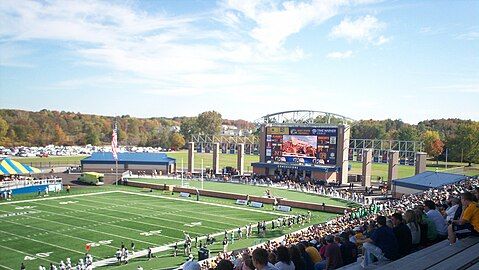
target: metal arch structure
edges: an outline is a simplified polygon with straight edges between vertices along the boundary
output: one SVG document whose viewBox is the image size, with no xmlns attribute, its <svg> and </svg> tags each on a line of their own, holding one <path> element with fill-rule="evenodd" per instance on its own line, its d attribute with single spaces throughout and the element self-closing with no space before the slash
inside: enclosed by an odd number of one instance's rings
<svg viewBox="0 0 479 270">
<path fill-rule="evenodd" d="M 373 149 L 373 162 L 383 163 L 387 163 L 389 158 L 388 153 L 390 150 L 399 151 L 399 156 L 400 164 L 405 165 L 415 165 L 416 161 L 416 153 L 424 151 L 424 142 L 420 141 L 411 141 L 391 140 L 369 139 L 350 139 L 349 148 L 349 160 L 356 161 L 362 161 L 362 153 L 364 149 Z"/>
<path fill-rule="evenodd" d="M 255 125 L 270 124 L 329 124 L 345 124 L 352 125 L 356 120 L 345 116 L 333 113 L 321 111 L 305 110 L 293 110 L 289 111 L 284 111 L 266 115 L 254 121 Z M 323 120 L 318 122 L 317 120 Z"/>
<path fill-rule="evenodd" d="M 192 140 L 195 144 L 196 151 L 202 153 L 200 152 L 210 153 L 211 149 L 213 149 L 213 144 L 218 143 L 220 148 L 220 152 L 233 154 L 237 152 L 236 151 L 237 144 L 245 144 L 245 154 L 254 155 L 258 155 L 259 145 L 259 139 L 257 135 L 245 136 L 217 135 L 205 135 L 199 134 L 192 136 Z"/>
</svg>

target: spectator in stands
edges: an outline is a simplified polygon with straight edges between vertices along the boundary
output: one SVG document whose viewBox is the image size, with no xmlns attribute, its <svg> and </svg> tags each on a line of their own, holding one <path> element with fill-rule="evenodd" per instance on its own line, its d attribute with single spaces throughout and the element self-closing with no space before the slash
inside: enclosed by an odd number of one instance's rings
<svg viewBox="0 0 479 270">
<path fill-rule="evenodd" d="M 305 250 L 308 254 L 310 257 L 314 265 L 321 261 L 321 256 L 317 248 L 315 247 L 310 243 L 312 245 L 308 245 Z"/>
<path fill-rule="evenodd" d="M 451 199 L 450 197 L 450 206 L 446 209 L 445 214 L 446 212 L 446 222 L 449 222 L 450 220 L 457 219 L 459 218 L 462 212 L 461 202 L 460 199 L 456 197 L 452 197 Z"/>
<path fill-rule="evenodd" d="M 182 269 L 185 270 L 200 270 L 200 266 L 198 262 L 193 260 L 191 260 L 189 261 L 184 264 Z"/>
<path fill-rule="evenodd" d="M 404 215 L 404 220 L 410 231 L 411 232 L 412 248 L 416 248 L 419 244 L 421 240 L 421 229 L 419 225 L 416 220 L 416 216 L 413 210 L 407 210 Z"/>
<path fill-rule="evenodd" d="M 274 266 L 278 268 L 278 270 L 295 270 L 295 266 L 293 262 L 291 261 L 291 257 L 288 250 L 285 246 L 280 246 L 276 249 L 277 255 L 277 260 L 278 262 Z"/>
<path fill-rule="evenodd" d="M 421 244 L 425 246 L 432 242 L 436 240 L 437 236 L 437 233 L 435 225 L 433 221 L 426 216 L 428 215 L 425 214 L 422 206 L 418 206 L 416 210 L 415 209 L 416 217 L 417 221 L 420 226 L 421 234 Z"/>
<path fill-rule="evenodd" d="M 257 270 L 278 270 L 276 267 L 268 262 L 268 252 L 266 249 L 262 248 L 257 248 L 253 251 L 252 256 L 253 264 Z"/>
<path fill-rule="evenodd" d="M 452 224 L 448 228 L 448 237 L 451 244 L 453 244 L 456 242 L 456 238 L 463 238 L 472 235 L 479 236 L 479 207 L 473 194 L 469 192 L 465 192 L 461 194 L 461 202 L 464 208 L 464 210 L 459 220 L 452 220 Z"/>
<path fill-rule="evenodd" d="M 393 224 L 393 231 L 398 243 L 398 249 L 399 257 L 403 257 L 408 255 L 411 251 L 412 247 L 412 235 L 410 230 L 408 226 L 403 222 L 403 218 L 401 213 L 395 213 L 391 216 L 391 220 Z"/>
<path fill-rule="evenodd" d="M 340 244 L 341 256 L 343 261 L 343 265 L 347 265 L 353 263 L 357 261 L 357 256 L 358 252 L 357 250 L 357 246 L 349 240 L 347 236 L 343 237 L 336 237 L 335 239 L 336 243 Z"/>
<path fill-rule="evenodd" d="M 386 225 L 386 216 L 378 216 L 376 220 L 379 227 L 372 232 L 370 238 L 362 239 L 356 241 L 360 244 L 363 244 L 364 253 L 364 257 L 361 266 L 364 268 L 368 267 L 372 262 L 372 259 L 371 255 L 373 255 L 380 261 L 384 261 L 395 260 L 398 256 L 398 244 L 395 236 L 393 230 Z"/>
<path fill-rule="evenodd" d="M 431 200 L 426 200 L 424 203 L 424 209 L 426 213 L 427 217 L 433 221 L 435 225 L 437 234 L 438 235 L 438 239 L 445 239 L 447 235 L 447 225 L 444 218 L 436 208 L 436 207 L 435 203 Z"/>
<path fill-rule="evenodd" d="M 334 236 L 330 235 L 326 237 L 326 239 L 327 245 L 325 251 L 325 257 L 322 261 L 315 265 L 315 269 L 317 270 L 328 269 L 335 269 L 340 268 L 343 264 L 340 247 L 334 241 Z"/>
<path fill-rule="evenodd" d="M 306 269 L 304 261 L 301 255 L 301 253 L 297 245 L 293 245 L 289 247 L 289 252 L 291 256 L 291 259 L 295 266 L 295 270 L 304 270 Z"/>
<path fill-rule="evenodd" d="M 233 270 L 234 267 L 232 262 L 230 260 L 222 259 L 223 260 L 219 261 L 215 269 L 216 270 Z"/>
<path fill-rule="evenodd" d="M 298 243 L 297 245 L 298 249 L 299 247 L 300 253 L 305 264 L 305 269 L 308 270 L 313 270 L 314 268 L 314 264 L 311 258 L 307 252 L 305 251 L 306 247 L 303 243 Z"/>
</svg>

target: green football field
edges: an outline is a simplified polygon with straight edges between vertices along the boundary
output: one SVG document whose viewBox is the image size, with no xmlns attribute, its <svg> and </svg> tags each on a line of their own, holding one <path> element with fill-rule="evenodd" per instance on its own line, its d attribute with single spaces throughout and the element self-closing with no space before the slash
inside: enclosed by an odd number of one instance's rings
<svg viewBox="0 0 479 270">
<path fill-rule="evenodd" d="M 193 198 L 179 198 L 178 194 L 166 195 L 161 191 L 147 192 L 139 189 L 124 187 L 104 187 L 102 188 L 82 188 L 69 194 L 64 193 L 48 197 L 24 196 L 13 201 L 0 201 L 0 269 L 18 269 L 22 261 L 29 269 L 38 269 L 39 264 L 48 267 L 50 263 L 57 264 L 68 257 L 75 263 L 85 254 L 87 244 L 91 247 L 90 251 L 96 263 L 102 260 L 112 258 L 122 242 L 129 248 L 132 241 L 136 246 L 136 252 L 152 247 L 162 250 L 154 255 L 157 257 L 148 262 L 144 257 L 132 259 L 128 265 L 114 265 L 99 267 L 109 269 L 135 269 L 139 264 L 146 269 L 167 269 L 179 265 L 185 261 L 183 253 L 179 252 L 180 256 L 173 258 L 171 247 L 175 242 L 184 240 L 184 231 L 188 232 L 192 238 L 218 233 L 216 239 L 220 242 L 224 231 L 242 227 L 250 223 L 254 224 L 263 220 L 270 221 L 289 214 L 305 213 L 307 211 L 295 209 L 288 213 L 271 211 L 271 205 L 259 209 L 235 205 L 235 201 L 202 197 L 199 203 Z M 236 241 L 228 247 L 232 249 L 246 247 L 301 228 L 297 225 L 291 228 L 269 230 L 265 239 L 259 239 L 256 234 L 250 239 Z M 312 223 L 325 222 L 336 215 L 314 211 Z M 209 247 L 212 256 L 223 248 L 219 243 Z M 194 248 L 193 254 L 198 254 Z"/>
<path fill-rule="evenodd" d="M 267 189 L 269 189 L 273 196 L 284 198 L 290 200 L 298 201 L 321 204 L 324 203 L 327 205 L 344 206 L 355 207 L 355 204 L 346 202 L 346 201 L 338 199 L 295 191 L 269 187 L 230 183 L 204 181 L 203 186 L 204 189 L 209 190 L 253 196 L 264 196 Z M 158 178 L 154 179 L 150 178 L 142 178 L 136 179 L 134 178 L 130 181 L 149 183 L 181 186 L 181 179 L 174 179 Z M 185 186 L 201 189 L 202 183 L 198 180 L 186 180 L 185 178 L 184 183 Z"/>
</svg>

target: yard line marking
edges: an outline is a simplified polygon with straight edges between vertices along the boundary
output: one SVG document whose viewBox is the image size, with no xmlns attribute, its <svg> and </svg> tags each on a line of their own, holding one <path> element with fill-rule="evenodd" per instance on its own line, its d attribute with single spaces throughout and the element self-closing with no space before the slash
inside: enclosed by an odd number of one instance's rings
<svg viewBox="0 0 479 270">
<path fill-rule="evenodd" d="M 19 237 L 20 238 L 22 238 L 36 242 L 51 246 L 62 249 L 77 253 L 81 254 L 83 255 L 84 253 L 82 252 L 64 247 L 53 244 L 52 244 L 38 240 L 31 238 L 26 237 L 12 233 L 4 231 L 1 231 L 4 233 Z"/>
<path fill-rule="evenodd" d="M 220 217 L 227 219 L 236 220 L 242 222 L 240 223 L 244 223 L 245 219 L 238 218 L 232 217 L 216 214 L 210 214 L 216 211 L 208 211 L 211 213 L 202 213 L 202 215 L 205 215 L 215 217 L 215 218 Z M 152 201 L 140 200 L 141 202 L 137 204 L 152 206 L 156 208 L 165 209 L 169 209 L 169 206 L 152 205 L 151 202 Z M 214 222 L 227 225 L 232 226 L 230 225 L 237 226 L 235 224 L 217 221 Z M 181 208 L 180 212 L 185 212 L 198 214 L 196 213 L 198 212 L 186 210 Z M 171 213 L 168 214 L 183 217 L 190 217 L 188 216 Z M 237 210 L 235 209 L 227 209 L 228 210 Z M 173 207 L 175 207 L 179 208 L 181 207 L 175 206 Z M 226 209 L 222 209 L 223 212 Z M 221 210 L 216 210 L 218 211 L 222 211 Z M 142 202 L 146 202 L 144 203 L 140 203 Z M 147 202 L 149 202 L 149 203 L 145 203 Z"/>
<path fill-rule="evenodd" d="M 44 229 L 37 227 L 35 227 L 28 225 L 20 223 L 18 223 L 6 220 L 6 222 L 13 224 L 35 229 L 48 232 L 49 233 L 55 234 L 59 235 L 76 239 L 90 243 L 95 242 L 95 241 L 78 237 L 60 233 L 55 231 L 52 231 Z M 101 245 L 103 246 L 107 246 L 117 250 L 118 247 L 113 246 L 109 245 Z M 61 231 L 63 231 L 62 229 Z"/>
<path fill-rule="evenodd" d="M 177 198 L 173 198 L 160 195 L 146 194 L 137 193 L 133 192 L 120 190 L 121 191 L 116 191 L 118 192 L 127 194 L 131 194 L 149 197 L 163 198 L 163 199 L 180 201 L 194 203 L 210 205 L 240 210 L 255 212 L 259 212 L 260 213 L 287 217 L 291 216 L 291 215 L 280 213 L 273 212 L 269 212 L 261 210 L 245 208 L 238 207 L 229 205 L 225 205 L 214 203 L 201 201 L 185 200 Z"/>
<path fill-rule="evenodd" d="M 90 214 L 98 215 L 99 216 L 112 218 L 123 221 L 132 221 L 137 223 L 141 223 L 152 226 L 156 227 L 165 228 L 171 228 L 165 226 L 154 224 L 136 221 L 130 219 L 120 218 L 122 217 L 111 216 L 103 214 L 81 210 L 75 210 L 73 211 L 84 212 Z M 109 234 L 111 233 L 102 232 L 87 228 L 78 226 L 75 227 L 89 230 L 109 235 L 113 236 L 127 239 L 140 242 L 146 243 L 150 245 L 156 245 L 150 242 L 143 241 L 117 235 Z M 110 226 L 117 227 L 124 229 L 134 230 L 139 232 L 143 232 L 143 230 L 140 230 L 109 223 L 110 222 L 96 222 L 96 223 Z M 51 212 L 46 210 L 42 210 L 45 212 L 76 219 L 92 222 L 90 221 L 92 220 L 81 218 L 82 217 L 64 215 L 59 213 Z M 182 238 L 173 237 L 164 235 L 158 235 L 161 237 L 169 238 L 177 240 Z M 45 204 L 35 203 L 43 206 L 59 208 L 63 209 L 62 207 L 46 205 Z M 78 205 L 87 206 L 82 204 L 76 204 Z M 69 224 L 62 223 L 61 224 L 67 225 Z M 69 226 L 74 226 L 73 224 Z"/>
<path fill-rule="evenodd" d="M 173 223 L 184 224 L 184 222 L 163 218 L 158 217 L 150 215 L 145 215 L 128 212 L 123 212 L 125 211 L 111 209 L 110 211 L 112 211 L 124 213 L 128 213 L 134 215 L 141 216 L 139 217 L 144 217 L 172 222 Z M 82 199 L 88 202 L 102 203 L 107 205 L 111 205 L 110 203 L 92 200 L 88 200 Z M 214 230 L 223 229 L 221 228 L 206 226 L 201 226 L 204 228 L 208 228 Z M 144 210 L 144 208 L 133 207 L 131 206 L 126 206 L 126 208 L 128 208 Z M 163 227 L 168 228 L 173 230 L 184 231 L 182 230 L 177 228 L 162 226 Z M 228 226 L 237 226 L 234 224 L 228 224 Z M 192 218 L 196 220 L 198 220 L 198 218 L 190 217 L 187 218 Z M 181 216 L 184 217 L 188 217 L 186 216 Z M 82 205 L 84 204 L 80 204 L 78 205 Z M 138 218 L 134 218 L 135 220 Z"/>
<path fill-rule="evenodd" d="M 15 270 L 11 268 L 0 264 L 0 267 L 3 268 L 10 270 Z"/>
<path fill-rule="evenodd" d="M 31 254 L 18 250 L 5 246 L 1 245 L 3 246 L 0 246 L 0 248 L 4 248 L 18 253 L 33 257 L 35 257 L 42 260 L 56 264 L 58 263 L 54 261 L 52 261 L 43 257 L 38 257 L 32 254 Z"/>
<path fill-rule="evenodd" d="M 82 194 L 68 195 L 62 195 L 53 197 L 43 198 L 31 199 L 27 200 L 13 201 L 5 202 L 1 202 L 0 205 L 17 204 L 19 203 L 30 202 L 42 201 L 59 199 L 70 198 L 80 197 L 89 196 L 95 195 L 113 193 L 118 191 L 112 190 L 114 191 L 109 191 L 95 192 Z"/>
</svg>

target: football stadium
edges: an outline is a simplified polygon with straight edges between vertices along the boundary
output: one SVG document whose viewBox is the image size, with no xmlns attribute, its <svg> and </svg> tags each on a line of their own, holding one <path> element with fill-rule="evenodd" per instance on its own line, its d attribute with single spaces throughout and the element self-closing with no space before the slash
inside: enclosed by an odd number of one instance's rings
<svg viewBox="0 0 479 270">
<path fill-rule="evenodd" d="M 0 0 L 0 270 L 372 270 L 479 270 L 479 5 L 479 1 L 280 0 L 133 0 Z"/>
<path fill-rule="evenodd" d="M 120 151 L 114 129 L 109 152 L 95 152 L 81 159 L 79 169 L 47 175 L 41 169 L 6 158 L 0 163 L 2 195 L 0 204 L 1 268 L 14 269 L 21 264 L 30 268 L 89 269 L 95 268 L 118 269 L 194 269 L 216 269 L 226 262 L 248 264 L 248 256 L 259 256 L 255 250 L 264 250 L 279 257 L 285 246 L 291 261 L 305 266 L 353 269 L 364 267 L 395 269 L 406 265 L 420 269 L 455 264 L 462 267 L 475 265 L 477 254 L 459 262 L 451 253 L 468 254 L 479 249 L 479 239 L 472 237 L 474 230 L 448 231 L 448 222 L 457 219 L 459 204 L 475 203 L 479 178 L 458 174 L 426 170 L 425 153 L 389 149 L 385 158 L 381 154 L 385 149 L 365 148 L 361 150 L 361 175 L 350 174 L 354 148 L 349 133 L 354 120 L 329 113 L 308 111 L 311 118 L 321 113 L 342 120 L 340 124 L 307 122 L 303 114 L 299 122 L 296 117 L 305 111 L 291 111 L 269 115 L 258 121 L 259 139 L 246 147 L 257 151 L 260 161 L 251 163 L 251 171 L 245 170 L 245 143 L 230 143 L 202 140 L 189 142 L 185 158 L 181 157 L 181 164 L 167 153 L 141 153 Z M 444 249 L 450 255 L 418 263 L 414 258 L 433 249 Z M 375 161 L 388 167 L 387 179 L 375 178 L 371 165 Z M 415 176 L 398 179 L 398 166 L 414 166 Z M 219 169 L 225 155 L 237 156 L 235 168 Z M 199 168 L 195 167 L 195 156 L 207 152 L 211 166 L 205 169 L 203 157 Z M 393 234 L 375 235 L 389 225 Z M 449 245 L 457 236 L 461 238 L 461 245 Z M 378 254 L 373 243 L 388 251 Z M 336 245 L 338 258 L 328 250 Z M 272 116 L 284 119 L 279 126 Z M 229 149 L 229 154 L 223 153 L 219 149 Z"/>
</svg>

